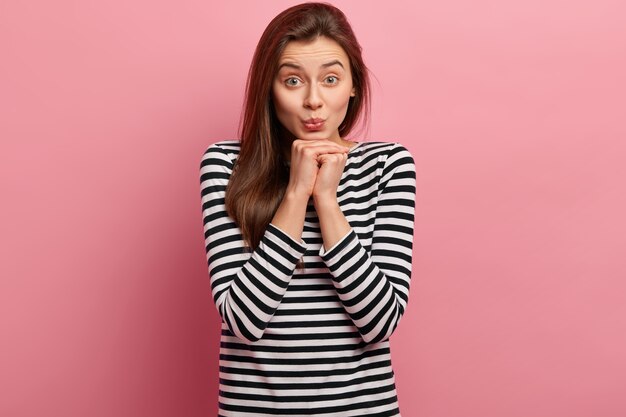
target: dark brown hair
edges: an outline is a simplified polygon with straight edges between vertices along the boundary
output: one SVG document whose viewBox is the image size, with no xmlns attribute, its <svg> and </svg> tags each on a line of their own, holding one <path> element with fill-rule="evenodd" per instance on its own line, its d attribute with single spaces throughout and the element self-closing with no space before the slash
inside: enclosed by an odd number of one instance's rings
<svg viewBox="0 0 626 417">
<path fill-rule="evenodd" d="M 361 55 L 361 48 L 345 15 L 337 8 L 327 3 L 310 2 L 288 8 L 275 17 L 269 24 L 263 33 L 256 48 L 249 71 L 245 91 L 245 99 L 239 131 L 241 148 L 226 190 L 225 205 L 228 213 L 239 226 L 247 245 L 254 249 L 258 246 L 282 199 L 289 179 L 289 171 L 284 155 L 294 138 L 279 122 L 271 99 L 272 85 L 277 73 L 279 59 L 288 42 L 295 40 L 312 41 L 321 35 L 337 42 L 344 50 L 349 58 L 355 96 L 350 98 L 345 118 L 338 128 L 340 137 L 345 137 L 361 119 L 367 124 L 371 108 L 368 72 Z"/>
</svg>

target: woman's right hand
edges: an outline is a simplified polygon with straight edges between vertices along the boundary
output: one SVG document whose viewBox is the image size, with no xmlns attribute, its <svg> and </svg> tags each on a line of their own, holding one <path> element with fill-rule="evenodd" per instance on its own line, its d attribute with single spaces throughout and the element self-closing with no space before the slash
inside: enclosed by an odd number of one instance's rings
<svg viewBox="0 0 626 417">
<path fill-rule="evenodd" d="M 307 199 L 312 195 L 316 179 L 320 164 L 318 161 L 319 156 L 323 154 L 342 153 L 347 153 L 349 148 L 327 139 L 317 140 L 305 140 L 297 139 L 292 142 L 291 149 L 290 176 L 286 191 L 288 193 L 293 193 L 300 198 Z"/>
</svg>

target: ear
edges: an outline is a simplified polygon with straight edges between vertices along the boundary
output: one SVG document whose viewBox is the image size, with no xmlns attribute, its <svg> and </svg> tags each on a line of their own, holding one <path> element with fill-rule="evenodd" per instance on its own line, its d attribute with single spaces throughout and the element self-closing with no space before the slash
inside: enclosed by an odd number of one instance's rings
<svg viewBox="0 0 626 417">
<path fill-rule="evenodd" d="M 357 94 L 356 93 L 355 88 L 352 88 L 352 90 L 350 96 L 353 97 Z"/>
</svg>

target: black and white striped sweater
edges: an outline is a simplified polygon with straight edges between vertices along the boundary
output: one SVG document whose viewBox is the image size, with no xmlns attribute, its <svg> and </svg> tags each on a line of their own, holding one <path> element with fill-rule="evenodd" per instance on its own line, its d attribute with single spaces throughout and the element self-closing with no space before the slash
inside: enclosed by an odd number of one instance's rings
<svg viewBox="0 0 626 417">
<path fill-rule="evenodd" d="M 388 339 L 396 328 L 407 306 L 410 282 L 415 204 L 415 165 L 411 154 L 402 144 L 385 142 L 360 142 L 350 150 L 337 192 L 339 204 L 352 229 L 331 248 L 324 250 L 318 219 L 311 199 L 308 204 L 302 239 L 298 242 L 273 224 L 268 226 L 258 248 L 253 252 L 245 248 L 239 228 L 226 213 L 224 203 L 225 189 L 239 151 L 239 141 L 229 140 L 212 144 L 203 155 L 200 170 L 202 207 L 207 258 L 213 299 L 222 318 L 220 368 L 219 416 L 397 416 L 399 411 Z M 300 257 L 304 262 L 304 269 L 295 268 Z"/>
</svg>

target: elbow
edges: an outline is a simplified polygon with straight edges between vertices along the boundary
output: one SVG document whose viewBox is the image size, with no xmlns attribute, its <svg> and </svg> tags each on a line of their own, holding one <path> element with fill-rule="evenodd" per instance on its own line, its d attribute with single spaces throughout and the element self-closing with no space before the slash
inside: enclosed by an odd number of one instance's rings
<svg viewBox="0 0 626 417">
<path fill-rule="evenodd" d="M 262 338 L 267 327 L 267 323 L 257 317 L 247 309 L 241 309 L 236 305 L 226 300 L 220 304 L 219 311 L 223 321 L 230 332 L 234 336 L 246 343 L 251 343 L 256 342 Z"/>
<path fill-rule="evenodd" d="M 247 343 L 251 343 L 256 342 L 261 339 L 265 331 L 265 328 L 260 329 L 253 324 L 246 326 L 244 322 L 240 318 L 236 316 L 230 317 L 226 316 L 224 321 L 230 331 L 230 333 L 242 341 Z"/>
<path fill-rule="evenodd" d="M 402 315 L 396 310 L 395 314 L 391 314 L 386 321 L 382 322 L 379 321 L 377 325 L 364 327 L 359 329 L 363 340 L 368 344 L 372 344 L 384 342 L 388 340 L 394 332 L 397 327 Z"/>
<path fill-rule="evenodd" d="M 227 325 L 228 328 L 231 334 L 247 344 L 252 343 L 259 341 L 262 337 L 264 332 L 251 332 L 243 327 L 243 329 L 239 328 L 233 328 Z"/>
<path fill-rule="evenodd" d="M 383 332 L 377 333 L 372 332 L 365 334 L 361 334 L 363 341 L 368 344 L 374 344 L 381 343 L 387 341 L 390 337 L 392 333 L 393 332 L 389 332 L 387 333 Z"/>
<path fill-rule="evenodd" d="M 262 335 L 258 336 L 255 336 L 251 334 L 246 335 L 242 333 L 234 333 L 236 337 L 240 339 L 247 344 L 256 342 L 261 339 Z"/>
</svg>

